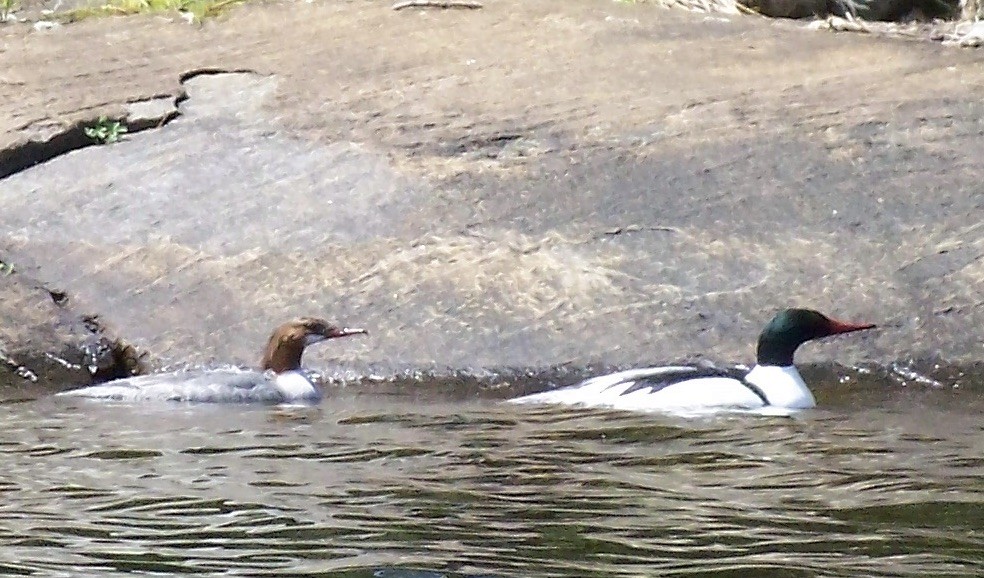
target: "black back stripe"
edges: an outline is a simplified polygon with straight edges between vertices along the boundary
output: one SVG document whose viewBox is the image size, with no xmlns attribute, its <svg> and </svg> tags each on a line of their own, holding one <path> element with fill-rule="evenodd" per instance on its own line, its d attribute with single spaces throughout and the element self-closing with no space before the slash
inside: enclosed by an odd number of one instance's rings
<svg viewBox="0 0 984 578">
<path fill-rule="evenodd" d="M 762 390 L 757 386 L 742 379 L 742 384 L 744 385 L 757 396 L 761 399 L 763 403 L 767 406 L 771 405 L 770 401 Z"/>
<path fill-rule="evenodd" d="M 670 386 L 686 381 L 695 379 L 719 377 L 733 379 L 739 382 L 760 398 L 765 405 L 771 405 L 765 393 L 758 387 L 745 380 L 749 370 L 741 368 L 722 368 L 710 366 L 712 367 L 690 367 L 670 372 L 663 372 L 652 376 L 633 379 L 631 385 L 618 395 L 623 396 L 645 389 L 649 389 L 651 393 L 655 393 Z M 617 387 L 623 384 L 614 384 L 610 387 Z"/>
<path fill-rule="evenodd" d="M 708 377 L 729 377 L 742 380 L 745 372 L 736 375 L 725 369 L 710 367 L 685 367 L 678 370 L 670 371 L 661 371 L 653 375 L 641 377 L 632 380 L 633 384 L 619 395 L 625 395 L 645 389 L 651 389 L 651 393 L 655 393 L 665 388 L 687 380 Z M 611 387 L 616 387 L 622 384 L 615 384 Z"/>
</svg>

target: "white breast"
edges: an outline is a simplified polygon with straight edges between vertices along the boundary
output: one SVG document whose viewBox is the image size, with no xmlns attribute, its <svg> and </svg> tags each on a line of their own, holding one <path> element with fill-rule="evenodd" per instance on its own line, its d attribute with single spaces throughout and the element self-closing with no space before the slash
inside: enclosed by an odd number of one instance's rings
<svg viewBox="0 0 984 578">
<path fill-rule="evenodd" d="M 320 398 L 320 391 L 303 373 L 295 371 L 288 371 L 277 375 L 275 380 L 276 386 L 283 394 L 286 401 L 307 400 Z"/>
<path fill-rule="evenodd" d="M 795 409 L 804 409 L 816 407 L 815 399 L 800 375 L 795 366 L 777 366 L 761 365 L 755 367 L 746 377 L 746 381 L 758 387 L 768 399 L 771 406 Z"/>
</svg>

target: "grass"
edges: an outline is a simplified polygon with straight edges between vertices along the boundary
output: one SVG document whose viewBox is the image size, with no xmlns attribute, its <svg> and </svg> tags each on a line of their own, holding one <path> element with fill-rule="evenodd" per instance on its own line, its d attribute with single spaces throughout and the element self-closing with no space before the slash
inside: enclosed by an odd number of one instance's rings
<svg viewBox="0 0 984 578">
<path fill-rule="evenodd" d="M 110 144 L 119 141 L 128 130 L 126 126 L 119 121 L 111 120 L 104 116 L 101 116 L 96 124 L 84 128 L 84 134 L 98 144 Z"/>
<path fill-rule="evenodd" d="M 188 16 L 194 21 L 200 21 L 206 18 L 217 16 L 229 8 L 247 0 L 107 0 L 102 5 L 83 7 L 57 14 L 58 19 L 67 22 L 73 22 L 92 17 L 103 16 L 177 12 Z M 11 1 L 15 0 L 0 0 L 0 3 Z"/>
<path fill-rule="evenodd" d="M 18 7 L 18 3 L 17 0 L 0 0 L 0 23 L 8 21 L 12 16 L 14 12 Z"/>
</svg>

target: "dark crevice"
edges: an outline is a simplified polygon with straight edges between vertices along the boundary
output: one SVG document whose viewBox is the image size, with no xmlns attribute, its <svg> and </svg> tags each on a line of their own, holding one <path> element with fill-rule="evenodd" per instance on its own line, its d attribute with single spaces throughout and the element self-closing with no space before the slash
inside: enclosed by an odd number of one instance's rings
<svg viewBox="0 0 984 578">
<path fill-rule="evenodd" d="M 72 151 L 102 144 L 85 135 L 85 129 L 99 122 L 98 118 L 79 120 L 59 133 L 43 141 L 29 140 L 13 147 L 0 151 L 0 179 L 4 178 Z M 130 122 L 125 118 L 115 118 L 107 117 L 107 121 L 118 121 L 126 126 L 128 135 L 163 126 L 178 116 L 179 112 L 175 110 L 164 116 L 154 119 L 141 119 Z"/>
<path fill-rule="evenodd" d="M 151 129 L 158 129 L 166 125 L 181 115 L 178 104 L 187 98 L 182 90 L 178 95 L 169 95 L 165 97 L 155 97 L 147 100 L 154 100 L 166 98 L 172 100 L 173 108 L 162 115 L 157 117 L 135 118 L 126 117 L 125 122 L 129 134 L 143 131 Z"/>
<path fill-rule="evenodd" d="M 481 137 L 472 137 L 460 139 L 454 142 L 446 143 L 438 148 L 438 153 L 443 156 L 454 156 L 479 152 L 485 153 L 491 157 L 497 156 L 510 144 L 523 138 L 523 133 L 500 133 Z M 424 143 L 418 144 L 425 147 Z"/>
<path fill-rule="evenodd" d="M 4 178 L 72 151 L 102 144 L 85 135 L 85 129 L 99 122 L 99 116 L 79 120 L 50 137 L 37 140 L 29 139 L 8 149 L 0 150 L 0 179 Z M 157 100 L 170 99 L 173 106 L 157 116 L 135 117 L 131 114 L 123 117 L 107 117 L 108 121 L 119 122 L 125 125 L 129 134 L 160 128 L 172 121 L 180 115 L 179 105 L 189 97 L 183 90 L 176 94 L 157 95 L 125 104 L 132 105 Z M 253 70 L 241 69 L 199 68 L 183 73 L 178 77 L 182 84 L 197 76 L 236 73 L 244 73 L 257 74 Z"/>
<path fill-rule="evenodd" d="M 94 120 L 79 121 L 62 132 L 44 141 L 36 141 L 30 140 L 10 148 L 0 151 L 0 179 L 11 175 L 71 151 L 95 144 L 84 132 L 84 128 L 96 121 Z"/>
<path fill-rule="evenodd" d="M 220 68 L 206 67 L 191 70 L 181 74 L 179 77 L 179 81 L 183 84 L 192 79 L 199 76 L 204 76 L 228 74 L 259 74 L 255 70 L 249 69 L 226 69 Z"/>
<path fill-rule="evenodd" d="M 85 129 L 99 123 L 99 116 L 79 120 L 50 137 L 43 140 L 28 140 L 7 149 L 0 150 L 0 179 L 4 178 L 72 151 L 102 144 L 85 135 Z M 176 104 L 187 97 L 183 94 L 159 96 L 127 103 L 131 105 L 163 98 L 173 99 L 174 107 L 159 116 L 134 118 L 128 117 L 105 117 L 109 121 L 122 123 L 127 129 L 127 134 L 133 134 L 147 130 L 160 128 L 172 121 L 180 115 Z"/>
<path fill-rule="evenodd" d="M 642 226 L 633 224 L 631 225 L 614 227 L 595 234 L 591 236 L 591 240 L 594 241 L 638 233 L 654 232 L 659 233 L 678 233 L 679 229 L 668 226 Z"/>
</svg>

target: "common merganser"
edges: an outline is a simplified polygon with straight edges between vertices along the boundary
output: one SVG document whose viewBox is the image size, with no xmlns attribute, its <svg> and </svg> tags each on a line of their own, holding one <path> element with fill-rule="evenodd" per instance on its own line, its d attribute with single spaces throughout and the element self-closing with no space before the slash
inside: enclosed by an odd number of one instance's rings
<svg viewBox="0 0 984 578">
<path fill-rule="evenodd" d="M 759 336 L 757 348 L 757 364 L 750 370 L 741 367 L 721 368 L 710 366 L 671 366 L 629 370 L 592 378 L 571 386 L 509 400 L 515 403 L 551 403 L 633 410 L 678 411 L 684 412 L 727 409 L 756 409 L 768 407 L 786 409 L 806 409 L 816 406 L 815 399 L 795 367 L 793 360 L 794 352 L 804 342 L 828 336 L 873 328 L 873 324 L 836 321 L 816 311 L 805 309 L 787 309 L 778 313 L 768 324 Z"/>
<path fill-rule="evenodd" d="M 268 342 L 261 361 L 260 371 L 232 368 L 201 371 L 185 371 L 124 378 L 93 386 L 62 392 L 55 395 L 122 401 L 174 401 L 228 403 L 264 402 L 268 403 L 315 402 L 321 399 L 322 391 L 300 367 L 304 347 L 330 339 L 368 333 L 363 329 L 337 327 L 322 319 L 304 317 L 285 323 L 274 330 Z"/>
</svg>

